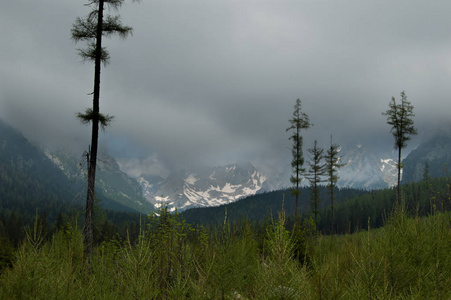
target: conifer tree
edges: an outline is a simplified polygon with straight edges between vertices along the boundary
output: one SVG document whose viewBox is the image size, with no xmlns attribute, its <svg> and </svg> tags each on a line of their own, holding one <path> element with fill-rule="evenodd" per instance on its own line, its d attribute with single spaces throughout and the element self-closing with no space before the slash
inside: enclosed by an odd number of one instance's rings
<svg viewBox="0 0 451 300">
<path fill-rule="evenodd" d="M 335 197 L 334 193 L 334 189 L 339 179 L 338 172 L 339 168 L 345 165 L 345 164 L 340 163 L 340 155 L 339 157 L 340 146 L 332 141 L 334 140 L 331 135 L 330 142 L 330 146 L 325 156 L 326 164 L 325 162 L 326 169 L 329 192 L 331 203 L 331 234 L 335 233 L 334 232 L 334 201 Z"/>
<path fill-rule="evenodd" d="M 306 178 L 309 180 L 311 193 L 311 207 L 314 214 L 314 219 L 317 223 L 317 217 L 319 210 L 320 192 L 319 187 L 320 183 L 324 182 L 323 176 L 326 174 L 326 165 L 324 161 L 324 149 L 320 148 L 317 144 L 317 140 L 315 140 L 312 148 L 306 150 L 312 155 L 310 161 L 308 162 L 309 168 Z"/>
<path fill-rule="evenodd" d="M 401 94 L 401 103 L 397 103 L 393 96 L 389 104 L 390 109 L 382 113 L 385 116 L 387 116 L 387 122 L 391 127 L 390 131 L 393 135 L 395 139 L 394 147 L 398 150 L 398 159 L 397 168 L 398 172 L 397 183 L 397 198 L 398 206 L 400 203 L 400 187 L 402 164 L 401 157 L 401 153 L 402 149 L 407 147 L 407 143 L 411 138 L 412 135 L 416 135 L 417 131 L 413 125 L 414 123 L 412 117 L 414 116 L 413 111 L 413 107 L 407 99 L 405 92 L 403 91 Z"/>
<path fill-rule="evenodd" d="M 291 190 L 292 194 L 295 195 L 295 217 L 297 220 L 298 208 L 298 201 L 300 193 L 300 186 L 302 178 L 302 173 L 306 171 L 303 167 L 304 161 L 302 148 L 303 142 L 303 138 L 301 134 L 301 130 L 310 128 L 310 126 L 314 124 L 310 123 L 308 115 L 302 112 L 302 104 L 300 99 L 297 99 L 294 108 L 293 117 L 289 121 L 291 126 L 286 129 L 287 132 L 292 130 L 292 135 L 288 138 L 293 141 L 292 150 L 292 161 L 291 163 L 293 175 L 290 178 L 291 183 L 293 184 L 293 188 Z"/>
<path fill-rule="evenodd" d="M 71 30 L 71 37 L 76 42 L 82 41 L 87 42 L 87 48 L 83 49 L 78 49 L 80 56 L 85 60 L 94 61 L 95 68 L 94 74 L 93 104 L 92 108 L 88 108 L 82 113 L 78 113 L 77 116 L 83 124 L 92 123 L 92 132 L 90 150 L 87 155 L 89 163 L 88 166 L 88 182 L 84 229 L 83 230 L 84 236 L 85 250 L 88 260 L 92 251 L 93 233 L 93 219 L 95 184 L 95 177 L 97 156 L 99 125 L 104 129 L 111 122 L 112 116 L 101 114 L 99 108 L 101 63 L 108 64 L 110 58 L 109 54 L 105 47 L 102 47 L 102 37 L 108 37 L 116 34 L 125 39 L 132 32 L 132 28 L 127 26 L 122 25 L 119 16 L 104 15 L 105 4 L 108 8 L 119 9 L 125 0 L 91 0 L 86 6 L 92 6 L 92 11 L 84 18 L 77 18 L 75 21 Z"/>
</svg>

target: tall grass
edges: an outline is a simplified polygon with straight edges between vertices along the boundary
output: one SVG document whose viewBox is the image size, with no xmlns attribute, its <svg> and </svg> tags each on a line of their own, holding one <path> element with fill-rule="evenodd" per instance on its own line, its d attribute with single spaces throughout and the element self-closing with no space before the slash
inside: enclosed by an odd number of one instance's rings
<svg viewBox="0 0 451 300">
<path fill-rule="evenodd" d="M 50 242 L 43 243 L 37 231 L 30 231 L 26 240 L 16 252 L 13 266 L 4 270 L 0 277 L 0 299 L 252 299 L 451 299 L 451 212 L 434 214 L 424 218 L 410 218 L 401 210 L 397 210 L 386 222 L 385 227 L 374 230 L 370 228 L 355 234 L 339 236 L 322 236 L 308 240 L 309 245 L 304 248 L 309 260 L 298 260 L 295 255 L 296 239 L 286 228 L 283 215 L 275 222 L 267 227 L 264 235 L 257 234 L 249 224 L 235 228 L 227 223 L 210 231 L 200 228 L 193 228 L 179 218 L 168 214 L 152 221 L 149 227 L 144 228 L 137 242 L 133 244 L 129 241 L 111 240 L 96 247 L 92 257 L 92 265 L 88 268 L 83 256 L 83 239 L 80 231 L 70 226 L 55 234 Z"/>
</svg>

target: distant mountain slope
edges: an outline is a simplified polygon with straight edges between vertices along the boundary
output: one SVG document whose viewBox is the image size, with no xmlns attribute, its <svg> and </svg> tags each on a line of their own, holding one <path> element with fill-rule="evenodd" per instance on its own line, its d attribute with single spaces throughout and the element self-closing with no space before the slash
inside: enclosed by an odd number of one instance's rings
<svg viewBox="0 0 451 300">
<path fill-rule="evenodd" d="M 278 218 L 278 214 L 282 209 L 282 203 L 285 198 L 284 208 L 288 223 L 293 224 L 294 204 L 294 197 L 290 196 L 289 190 L 281 190 L 247 197 L 236 202 L 217 207 L 195 208 L 184 211 L 180 215 L 189 223 L 207 225 L 222 225 L 226 219 L 233 227 L 245 220 L 261 222 L 272 222 Z M 377 228 L 385 225 L 395 206 L 396 200 L 396 188 L 387 188 L 379 190 L 369 191 L 350 189 L 336 189 L 336 200 L 334 206 L 334 227 L 336 233 L 345 234 L 370 228 Z M 433 178 L 427 182 L 423 181 L 404 184 L 403 189 L 406 212 L 412 216 L 424 216 L 439 211 L 446 211 L 451 209 L 451 204 L 448 197 L 449 191 L 449 178 Z M 318 229 L 324 233 L 329 233 L 331 226 L 331 215 L 330 204 L 326 188 L 321 188 L 321 206 L 317 221 Z M 308 190 L 302 189 L 300 200 L 300 212 L 301 218 L 312 218 L 313 214 L 308 206 L 310 195 Z"/>
<path fill-rule="evenodd" d="M 120 205 L 127 210 L 131 209 L 135 211 L 148 214 L 154 210 L 154 206 L 143 197 L 140 185 L 132 178 L 120 170 L 119 166 L 113 158 L 103 152 L 98 155 L 96 178 L 96 190 L 98 194 Z M 77 186 L 85 187 L 86 169 L 86 164 L 81 156 L 78 159 L 73 155 L 66 151 L 60 150 L 55 151 L 45 151 L 48 158 Z M 111 206 L 107 204 L 106 207 Z M 84 190 L 83 197 L 85 192 Z"/>
<path fill-rule="evenodd" d="M 0 120 L 0 210 L 7 211 L 14 211 L 18 209 L 22 212 L 26 212 L 30 214 L 36 213 L 36 209 L 41 207 L 41 203 L 46 202 L 62 206 L 70 204 L 79 205 L 82 203 L 75 198 L 76 191 L 71 183 L 57 167 L 36 147 L 30 144 L 24 136 Z"/>
<path fill-rule="evenodd" d="M 69 157 L 61 157 L 52 156 L 33 145 L 20 133 L 0 120 L 0 210 L 15 209 L 35 211 L 36 208 L 45 207 L 44 203 L 51 203 L 55 206 L 73 205 L 83 207 L 85 197 L 83 176 L 77 175 L 79 161 L 75 159 L 70 163 Z M 126 197 L 137 194 L 136 200 L 145 202 L 146 212 L 153 208 L 141 195 L 139 185 L 133 180 L 119 171 L 118 166 L 106 161 L 100 163 L 98 184 L 99 188 L 97 192 L 98 198 L 102 200 L 102 206 L 107 209 L 126 211 L 142 211 L 137 203 Z M 109 169 L 114 171 L 103 172 Z M 127 178 L 120 179 L 122 175 Z M 116 176 L 112 176 L 116 172 Z"/>
<path fill-rule="evenodd" d="M 193 207 L 199 207 L 216 206 L 233 202 L 241 198 L 257 193 L 266 179 L 251 163 L 245 164 L 237 164 L 211 168 L 201 168 L 194 171 L 181 171 L 175 172 L 165 179 L 155 176 L 151 177 L 141 176 L 138 180 L 143 188 L 145 197 L 157 207 L 165 205 L 172 211 L 176 209 L 180 211 Z"/>
<path fill-rule="evenodd" d="M 338 172 L 339 178 L 338 187 L 371 189 L 381 189 L 393 186 L 397 183 L 397 176 L 396 165 L 394 160 L 395 156 L 391 151 L 377 151 L 364 144 L 356 144 L 354 145 L 347 145 L 341 148 L 340 154 L 341 156 L 341 162 L 345 164 Z"/>
<path fill-rule="evenodd" d="M 341 145 L 339 154 L 341 158 L 341 162 L 346 164 L 338 170 L 339 179 L 337 186 L 341 188 L 372 189 L 381 189 L 394 186 L 397 181 L 396 165 L 394 160 L 396 156 L 391 147 L 382 150 L 378 148 L 373 147 L 367 143 L 361 143 L 358 142 Z M 291 186 L 289 178 L 292 173 L 291 167 L 288 163 L 284 166 L 276 165 L 264 166 L 266 165 L 259 166 L 259 170 L 267 178 L 262 187 L 262 191 L 269 191 L 287 188 Z M 308 146 L 305 144 L 304 153 L 305 162 L 304 167 L 308 170 L 308 163 L 311 158 L 309 153 L 307 152 Z M 308 186 L 308 181 L 302 179 L 302 186 Z M 327 151 L 327 145 L 319 145 L 326 151 Z"/>
<path fill-rule="evenodd" d="M 429 166 L 429 172 L 431 177 L 441 177 L 446 176 L 445 170 L 451 166 L 451 133 L 447 132 L 443 132 L 435 135 L 425 142 L 421 144 L 406 157 L 403 161 L 404 166 L 403 171 L 403 177 L 402 179 L 403 183 L 419 181 L 423 178 L 424 171 L 426 163 L 427 162 Z"/>
<path fill-rule="evenodd" d="M 236 201 L 241 198 L 259 193 L 283 189 L 291 186 L 289 178 L 292 173 L 290 165 L 266 165 L 262 162 L 258 170 L 250 163 L 243 164 L 233 164 L 226 166 L 178 171 L 172 172 L 166 179 L 155 175 L 149 176 L 143 174 L 137 179 L 141 186 L 146 199 L 158 207 L 165 205 L 172 211 L 176 210 L 181 211 L 195 207 L 205 207 L 222 205 Z M 339 169 L 339 181 L 337 186 L 341 188 L 369 189 L 382 189 L 396 185 L 396 165 L 392 148 L 383 151 L 359 143 L 341 147 L 340 152 L 342 162 L 347 165 Z M 302 186 L 308 186 L 308 181 L 303 179 Z M 306 153 L 306 168 L 309 157 Z"/>
</svg>

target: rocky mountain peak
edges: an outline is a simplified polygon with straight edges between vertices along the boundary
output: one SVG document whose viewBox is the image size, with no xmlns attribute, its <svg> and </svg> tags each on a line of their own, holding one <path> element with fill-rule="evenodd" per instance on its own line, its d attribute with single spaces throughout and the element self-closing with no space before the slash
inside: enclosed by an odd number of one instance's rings
<svg viewBox="0 0 451 300">
<path fill-rule="evenodd" d="M 215 206 L 232 202 L 244 197 L 257 193 L 261 188 L 266 179 L 251 163 L 244 164 L 232 164 L 223 166 L 208 168 L 200 168 L 196 170 L 188 171 L 180 171 L 172 173 L 165 179 L 154 177 L 141 176 L 138 180 L 142 187 L 146 199 L 158 207 L 166 204 L 170 210 L 183 210 L 192 207 Z"/>
</svg>

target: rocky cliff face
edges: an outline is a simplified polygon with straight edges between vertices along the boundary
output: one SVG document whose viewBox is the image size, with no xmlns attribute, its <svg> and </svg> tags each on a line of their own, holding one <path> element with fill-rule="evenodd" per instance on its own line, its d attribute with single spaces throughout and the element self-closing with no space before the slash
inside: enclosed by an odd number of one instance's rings
<svg viewBox="0 0 451 300">
<path fill-rule="evenodd" d="M 359 144 L 344 147 L 340 152 L 342 156 L 342 162 L 347 164 L 338 170 L 340 179 L 338 183 L 338 187 L 344 187 L 370 189 L 386 188 L 396 185 L 397 180 L 396 157 L 395 152 L 382 152 L 376 151 L 365 145 Z"/>
<path fill-rule="evenodd" d="M 157 207 L 165 205 L 172 211 L 176 209 L 180 211 L 193 207 L 215 206 L 232 202 L 244 197 L 257 193 L 261 188 L 266 179 L 251 163 L 246 164 L 236 164 L 220 167 L 208 168 L 204 168 L 194 171 L 181 171 L 173 173 L 165 179 L 156 176 L 148 177 L 144 175 L 138 178 L 138 181 L 142 186 L 146 199 Z"/>
</svg>

